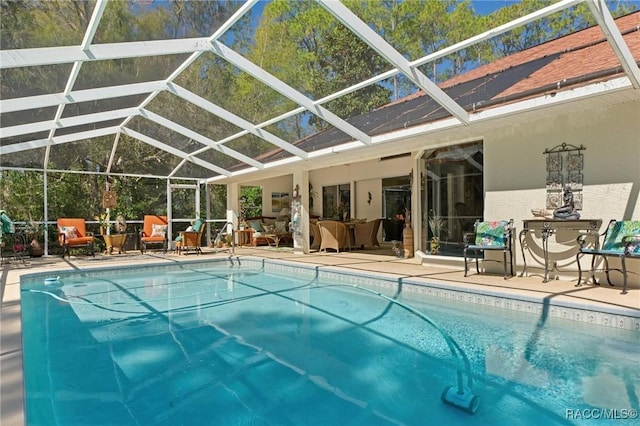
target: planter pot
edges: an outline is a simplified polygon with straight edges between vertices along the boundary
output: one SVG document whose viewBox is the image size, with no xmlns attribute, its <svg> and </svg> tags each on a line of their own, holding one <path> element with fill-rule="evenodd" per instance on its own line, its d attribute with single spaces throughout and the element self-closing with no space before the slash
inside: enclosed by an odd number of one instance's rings
<svg viewBox="0 0 640 426">
<path fill-rule="evenodd" d="M 35 239 L 30 243 L 29 248 L 29 253 L 31 257 L 42 257 L 44 253 L 44 251 L 38 240 Z"/>
<path fill-rule="evenodd" d="M 433 238 L 431 239 L 430 248 L 430 253 L 434 255 L 436 255 L 440 253 L 440 242 L 438 238 Z"/>
<path fill-rule="evenodd" d="M 109 235 L 102 235 L 105 241 L 106 247 L 106 254 L 112 254 L 115 248 L 119 254 L 124 251 L 123 247 L 126 240 L 126 234 L 113 234 Z"/>
<path fill-rule="evenodd" d="M 403 229 L 403 238 L 404 258 L 410 258 L 414 257 L 413 231 L 413 230 L 410 226 Z"/>
</svg>

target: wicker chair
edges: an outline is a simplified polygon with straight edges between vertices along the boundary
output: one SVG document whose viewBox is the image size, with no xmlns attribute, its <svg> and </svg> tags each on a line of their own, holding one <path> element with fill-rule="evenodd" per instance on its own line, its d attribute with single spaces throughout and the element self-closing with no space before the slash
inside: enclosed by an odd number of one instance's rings
<svg viewBox="0 0 640 426">
<path fill-rule="evenodd" d="M 355 233 L 355 246 L 358 247 L 363 248 L 367 246 L 381 248 L 380 244 L 377 239 L 377 235 L 379 230 L 381 219 L 374 219 L 376 220 L 369 221 L 363 224 L 356 225 L 354 235 Z"/>
<path fill-rule="evenodd" d="M 190 228 L 192 230 L 181 231 L 176 239 L 175 243 L 177 254 L 183 253 L 187 256 L 189 249 L 193 249 L 197 255 L 202 254 L 201 246 L 202 238 L 206 225 L 204 219 L 199 218 L 194 221 Z"/>
<path fill-rule="evenodd" d="M 310 247 L 310 249 L 320 250 L 321 240 L 322 240 L 319 226 L 317 221 L 312 221 L 314 222 L 310 222 L 310 230 L 312 237 L 312 241 Z"/>
<path fill-rule="evenodd" d="M 326 251 L 328 249 L 332 249 L 338 252 L 342 249 L 349 248 L 348 227 L 343 222 L 328 220 L 330 221 L 321 221 L 317 223 L 318 227 L 319 227 L 321 239 L 319 252 Z"/>
</svg>

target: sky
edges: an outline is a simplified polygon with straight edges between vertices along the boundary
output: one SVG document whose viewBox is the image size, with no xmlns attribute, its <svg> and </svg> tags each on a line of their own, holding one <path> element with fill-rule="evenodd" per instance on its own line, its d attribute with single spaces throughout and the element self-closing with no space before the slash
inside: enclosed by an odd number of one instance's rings
<svg viewBox="0 0 640 426">
<path fill-rule="evenodd" d="M 512 4 L 521 2 L 518 0 L 472 0 L 471 2 L 476 13 L 482 15 L 486 15 L 498 9 L 506 6 Z"/>
</svg>

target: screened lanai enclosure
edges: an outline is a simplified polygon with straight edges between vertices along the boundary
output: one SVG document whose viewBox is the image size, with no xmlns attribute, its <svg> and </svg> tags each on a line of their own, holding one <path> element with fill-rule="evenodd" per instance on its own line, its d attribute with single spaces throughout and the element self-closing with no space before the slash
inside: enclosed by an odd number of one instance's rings
<svg viewBox="0 0 640 426">
<path fill-rule="evenodd" d="M 17 1 L 2 1 L 0 135 L 0 209 L 8 211 L 16 223 L 54 225 L 57 217 L 81 217 L 98 227 L 95 217 L 105 211 L 105 197 L 117 197 L 110 215 L 123 215 L 131 223 L 140 223 L 144 214 L 168 215 L 175 230 L 186 228 L 191 217 L 205 217 L 210 224 L 224 223 L 226 210 L 238 200 L 228 200 L 229 186 L 363 159 L 400 154 L 413 149 L 404 143 L 416 128 L 468 128 L 487 119 L 478 112 L 510 101 L 491 99 L 510 82 L 515 83 L 526 67 L 502 70 L 455 84 L 442 84 L 496 59 L 596 24 L 601 28 L 622 72 L 636 88 L 640 87 L 638 67 L 613 19 L 637 9 L 637 2 L 589 0 L 502 2 L 506 6 L 484 14 L 479 1 L 253 1 Z M 423 163 L 437 163 L 435 142 L 426 140 Z M 473 179 L 477 170 L 459 169 L 460 179 Z M 470 220 L 480 215 L 476 204 L 462 216 Z M 438 188 L 430 174 L 427 187 Z M 400 195 L 412 189 L 402 182 Z M 482 182 L 472 181 L 481 190 Z"/>
</svg>

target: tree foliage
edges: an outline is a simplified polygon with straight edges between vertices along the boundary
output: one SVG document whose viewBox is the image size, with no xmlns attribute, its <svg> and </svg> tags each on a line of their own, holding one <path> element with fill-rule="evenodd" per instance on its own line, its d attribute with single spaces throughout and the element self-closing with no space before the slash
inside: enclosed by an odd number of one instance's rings
<svg viewBox="0 0 640 426">
<path fill-rule="evenodd" d="M 247 15 L 219 40 L 314 101 L 387 71 L 393 67 L 371 47 L 352 33 L 316 2 L 279 0 L 264 4 L 262 16 Z M 120 134 L 116 146 L 112 137 L 56 145 L 36 153 L 22 152 L 0 160 L 2 166 L 15 167 L 22 163 L 42 170 L 45 157 L 54 171 L 48 173 L 48 217 L 70 216 L 93 217 L 101 207 L 101 192 L 106 186 L 105 170 L 115 175 L 108 177 L 123 203 L 118 207 L 127 218 L 139 218 L 146 212 L 166 213 L 166 181 L 144 176 L 165 176 L 181 166 L 184 159 Z M 347 0 L 343 3 L 410 61 L 417 59 L 553 3 L 553 0 L 532 0 L 505 3 L 504 7 L 486 16 L 475 13 L 471 0 L 377 0 Z M 242 4 L 234 0 L 204 1 L 175 0 L 158 2 L 109 1 L 93 41 L 99 43 L 211 36 Z M 174 80 L 177 84 L 252 123 L 259 124 L 298 107 L 292 100 L 210 52 L 203 54 Z M 3 49 L 13 49 L 81 44 L 96 2 L 89 0 L 0 0 L 0 44 Z M 422 66 L 421 70 L 437 83 L 485 63 L 593 24 L 591 14 L 583 3 Z M 161 57 L 130 58 L 84 63 L 72 90 L 166 79 L 187 56 L 169 55 Z M 216 142 L 237 133 L 240 128 L 168 92 L 159 93 L 145 108 L 202 134 Z M 72 64 L 0 70 L 0 95 L 5 99 L 64 91 Z M 12 209 L 19 220 L 38 219 L 44 215 L 43 175 L 40 171 L 24 172 L 5 170 L 0 181 L 0 206 Z M 400 73 L 389 79 L 327 102 L 324 106 L 345 120 L 363 114 L 417 90 L 414 84 Z M 329 127 L 325 121 L 307 111 L 275 124 L 269 130 L 292 143 Z M 203 149 L 203 145 L 140 116 L 126 123 L 128 127 L 188 153 Z M 65 117 L 140 105 L 147 95 L 66 106 L 61 114 Z M 9 126 L 53 119 L 56 107 L 2 114 L 3 125 Z M 226 144 L 248 155 L 261 155 L 275 148 L 271 144 L 250 134 Z M 197 154 L 204 160 L 231 170 L 239 161 L 212 149 Z M 207 188 L 214 197 L 214 210 L 223 216 L 226 207 L 224 186 Z M 633 1 L 607 1 L 617 17 L 636 9 Z M 46 133 L 2 139 L 2 145 L 47 137 Z M 100 174 L 67 173 L 63 171 L 96 171 Z M 86 129 L 115 124 L 96 123 Z M 126 178 L 117 174 L 134 173 Z"/>
</svg>

